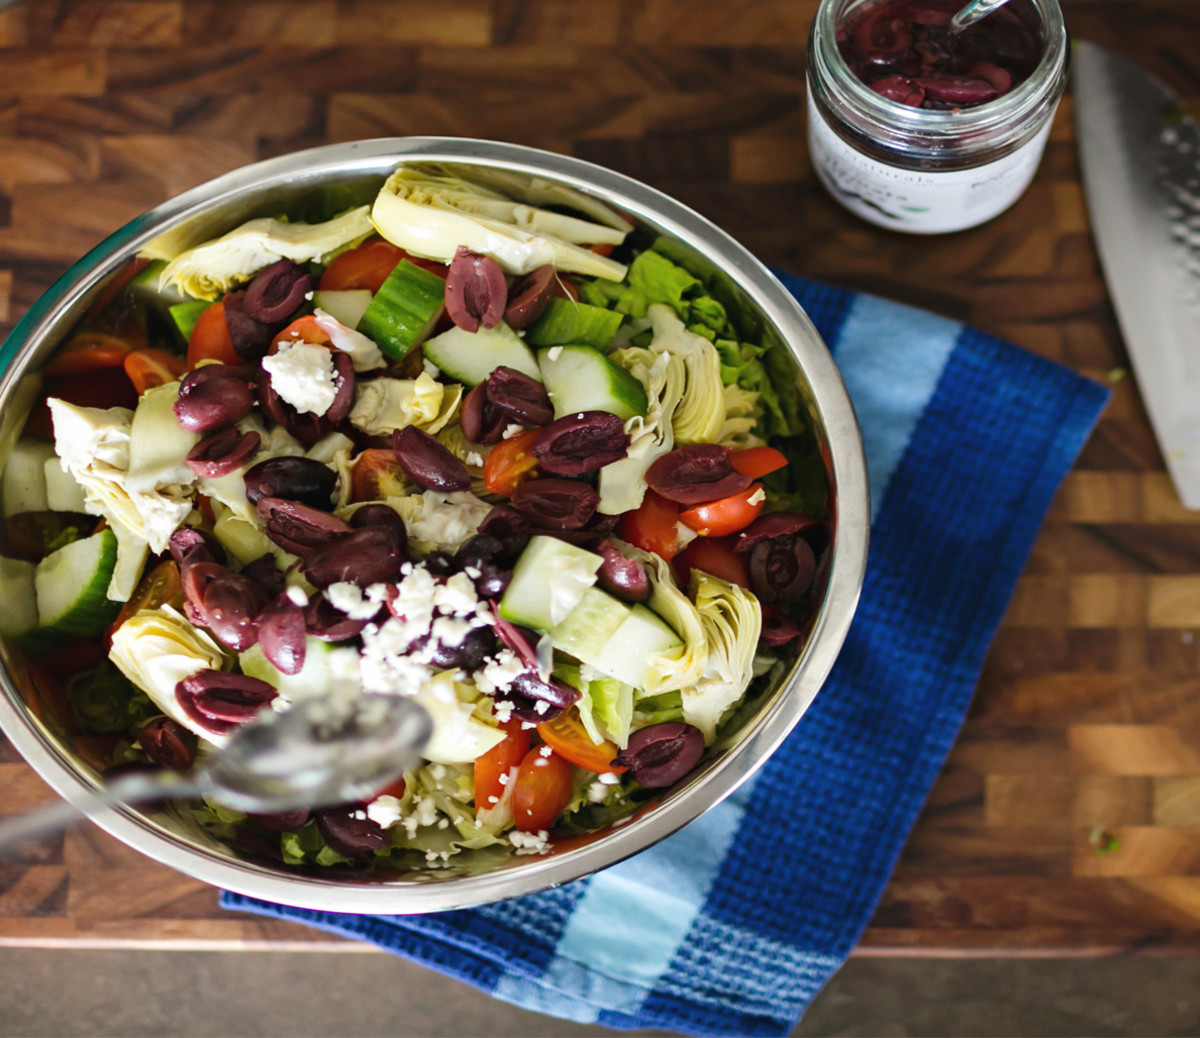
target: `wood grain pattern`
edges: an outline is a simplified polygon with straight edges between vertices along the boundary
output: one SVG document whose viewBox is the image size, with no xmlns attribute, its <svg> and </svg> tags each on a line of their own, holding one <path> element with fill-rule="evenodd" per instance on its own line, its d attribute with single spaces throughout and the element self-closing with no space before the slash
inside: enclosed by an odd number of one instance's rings
<svg viewBox="0 0 1200 1038">
<path fill-rule="evenodd" d="M 826 197 L 810 168 L 804 134 L 804 47 L 814 0 L 38 0 L 0 11 L 0 333 L 6 332 L 68 264 L 131 217 L 181 190 L 250 161 L 325 142 L 394 134 L 450 134 L 499 138 L 574 154 L 650 182 L 717 221 L 766 261 L 821 279 L 900 299 L 971 323 L 1114 386 L 1114 400 L 1054 502 L 985 667 L 974 705 L 861 945 L 864 954 L 1041 954 L 1196 953 L 1200 946 L 1200 516 L 1179 505 L 1140 402 L 1094 249 L 1077 165 L 1070 96 L 1061 105 L 1038 176 L 1024 198 L 990 225 L 962 234 L 926 239 L 883 233 L 853 219 Z M 367 949 L 302 928 L 219 912 L 213 889 L 146 860 L 88 824 L 28 847 L 0 866 L 0 945 Z M 1176 0 L 1063 0 L 1070 31 L 1142 61 L 1182 91 L 1194 111 L 1200 93 L 1200 5 Z M 52 794 L 7 745 L 0 745 L 0 815 L 19 812 Z"/>
</svg>

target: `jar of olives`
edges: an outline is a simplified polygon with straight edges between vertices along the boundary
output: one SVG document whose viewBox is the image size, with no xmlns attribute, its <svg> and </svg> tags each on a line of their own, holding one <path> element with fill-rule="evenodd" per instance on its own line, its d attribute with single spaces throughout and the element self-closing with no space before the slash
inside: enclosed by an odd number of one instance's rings
<svg viewBox="0 0 1200 1038">
<path fill-rule="evenodd" d="M 966 0 L 822 0 L 810 30 L 808 45 L 808 136 L 811 160 L 823 184 L 840 204 L 872 223 L 895 230 L 928 234 L 963 230 L 993 218 L 1013 204 L 1029 185 L 1040 161 L 1053 115 L 1066 84 L 1068 39 L 1057 0 L 1014 0 L 956 34 L 947 25 Z"/>
</svg>

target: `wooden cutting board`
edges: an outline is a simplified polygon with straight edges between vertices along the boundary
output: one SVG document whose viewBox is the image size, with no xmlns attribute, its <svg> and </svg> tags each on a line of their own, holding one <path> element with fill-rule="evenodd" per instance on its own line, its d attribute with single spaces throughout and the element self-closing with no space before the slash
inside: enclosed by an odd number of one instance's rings
<svg viewBox="0 0 1200 1038">
<path fill-rule="evenodd" d="M 498 138 L 573 154 L 630 174 L 674 195 L 730 231 L 764 260 L 812 277 L 902 300 L 970 323 L 1113 385 L 1114 400 L 1050 511 L 987 663 L 974 706 L 861 945 L 865 954 L 1097 954 L 1200 950 L 1200 522 L 1178 506 L 1133 382 L 1089 231 L 1074 148 L 1071 98 L 1062 103 L 1036 183 L 1013 209 L 984 228 L 931 240 L 890 234 L 856 221 L 832 203 L 813 179 L 804 141 L 804 44 L 815 0 L 91 0 L 75 3 L 37 0 L 0 12 L 0 334 L 73 260 L 128 219 L 189 186 L 253 160 L 323 143 L 381 135 L 442 134 Z M 202 947 L 304 947 L 336 943 L 317 931 L 222 913 L 211 888 L 157 865 L 86 824 L 0 864 L 0 943 L 28 945 Z M 1149 65 L 1195 102 L 1200 90 L 1200 5 L 1166 1 L 1063 0 L 1069 30 Z M 0 750 L 0 814 L 23 812 L 49 792 L 7 746 Z"/>
</svg>

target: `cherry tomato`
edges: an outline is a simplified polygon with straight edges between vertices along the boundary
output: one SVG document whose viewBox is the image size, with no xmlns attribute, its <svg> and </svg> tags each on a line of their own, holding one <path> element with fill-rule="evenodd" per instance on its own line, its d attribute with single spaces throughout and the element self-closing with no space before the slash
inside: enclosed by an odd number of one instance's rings
<svg viewBox="0 0 1200 1038">
<path fill-rule="evenodd" d="M 495 807 L 502 799 L 506 783 L 511 780 L 511 771 L 519 767 L 529 752 L 531 740 L 530 730 L 524 728 L 519 720 L 513 719 L 500 725 L 506 734 L 505 739 L 474 761 L 474 779 L 476 810 L 489 810 Z"/>
<path fill-rule="evenodd" d="M 679 551 L 677 524 L 679 511 L 677 504 L 663 498 L 651 490 L 647 490 L 641 506 L 635 510 L 623 514 L 618 522 L 616 529 L 617 536 L 644 550 L 653 552 L 669 562 Z"/>
<path fill-rule="evenodd" d="M 351 470 L 351 501 L 355 503 L 381 501 L 394 496 L 403 496 L 405 492 L 406 477 L 394 450 L 388 449 L 369 448 L 364 450 L 354 459 Z"/>
<path fill-rule="evenodd" d="M 314 315 L 306 315 L 295 320 L 275 336 L 269 351 L 272 355 L 277 352 L 280 344 L 302 342 L 313 345 L 331 345 L 332 341 L 330 336 L 320 324 Z"/>
<path fill-rule="evenodd" d="M 544 747 L 539 746 L 528 751 L 518 768 L 512 799 L 515 827 L 522 832 L 535 832 L 549 829 L 570 801 L 572 794 L 573 768 L 566 759 L 553 752 L 547 755 L 543 753 Z"/>
<path fill-rule="evenodd" d="M 177 565 L 171 558 L 158 564 L 145 575 L 128 601 L 124 604 L 115 620 L 106 633 L 109 640 L 118 628 L 141 609 L 155 609 L 165 604 L 169 604 L 178 609 L 182 607 L 183 595 L 180 573 Z"/>
<path fill-rule="evenodd" d="M 44 373 L 47 378 L 85 374 L 105 369 L 120 367 L 133 347 L 125 340 L 102 332 L 84 331 L 73 336 L 63 348 L 46 366 Z"/>
<path fill-rule="evenodd" d="M 519 484 L 533 478 L 537 471 L 537 460 L 531 451 L 532 445 L 540 433 L 541 429 L 531 429 L 501 441 L 489 453 L 484 463 L 483 476 L 487 491 L 509 497 Z"/>
<path fill-rule="evenodd" d="M 735 554 L 732 547 L 735 537 L 697 537 L 673 561 L 673 566 L 677 579 L 685 586 L 689 583 L 691 570 L 697 569 L 742 587 L 750 588 L 749 574 L 744 556 Z"/>
<path fill-rule="evenodd" d="M 214 303 L 202 312 L 189 338 L 187 354 L 187 366 L 194 369 L 200 361 L 208 359 L 231 365 L 237 365 L 242 363 L 234 350 L 225 319 L 223 301 Z"/>
<path fill-rule="evenodd" d="M 124 358 L 123 367 L 139 396 L 150 389 L 156 388 L 180 378 L 187 370 L 186 363 L 181 359 L 162 350 L 148 348 L 130 351 Z"/>
<path fill-rule="evenodd" d="M 401 777 L 379 791 L 375 794 L 375 798 L 386 795 L 395 797 L 400 800 L 403 797 L 406 790 L 406 783 L 403 777 Z"/>
<path fill-rule="evenodd" d="M 616 744 L 608 740 L 595 744 L 584 726 L 577 707 L 572 707 L 551 720 L 538 724 L 537 731 L 542 740 L 558 754 L 574 765 L 596 773 L 622 774 L 627 768 L 611 763 L 620 751 Z"/>
<path fill-rule="evenodd" d="M 366 289 L 376 293 L 398 264 L 405 259 L 445 279 L 448 269 L 447 265 L 438 261 L 412 256 L 403 249 L 381 238 L 375 238 L 336 257 L 325 270 L 319 282 L 319 289 L 336 291 L 354 289 Z"/>
<path fill-rule="evenodd" d="M 761 484 L 753 484 L 744 490 L 726 497 L 689 508 L 679 513 L 679 521 L 698 533 L 702 537 L 720 537 L 735 533 L 747 526 L 761 513 L 765 499 L 765 492 Z"/>
<path fill-rule="evenodd" d="M 729 458 L 730 462 L 734 470 L 753 479 L 758 479 L 765 475 L 783 468 L 789 463 L 786 456 L 776 449 L 768 446 L 760 446 L 730 451 Z"/>
</svg>

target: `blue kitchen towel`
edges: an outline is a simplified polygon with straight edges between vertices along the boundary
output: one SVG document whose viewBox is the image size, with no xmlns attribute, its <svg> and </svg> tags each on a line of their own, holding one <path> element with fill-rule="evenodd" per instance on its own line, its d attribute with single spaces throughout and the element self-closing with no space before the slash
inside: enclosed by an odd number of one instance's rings
<svg viewBox="0 0 1200 1038">
<path fill-rule="evenodd" d="M 986 652 L 1050 500 L 1107 401 L 1107 389 L 1025 351 L 952 321 L 868 296 L 781 275 L 829 343 L 858 413 L 866 446 L 874 527 L 861 603 L 832 675 L 801 722 L 751 783 L 672 837 L 618 865 L 559 889 L 479 908 L 419 916 L 353 916 L 294 909 L 225 893 L 223 906 L 297 921 L 367 941 L 466 981 L 508 1002 L 568 1019 L 620 1028 L 653 1028 L 698 1035 L 778 1035 L 787 1033 L 856 943 L 963 720 Z"/>
</svg>

